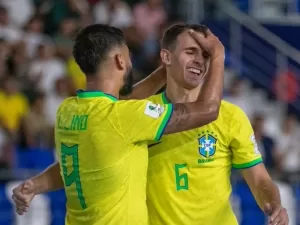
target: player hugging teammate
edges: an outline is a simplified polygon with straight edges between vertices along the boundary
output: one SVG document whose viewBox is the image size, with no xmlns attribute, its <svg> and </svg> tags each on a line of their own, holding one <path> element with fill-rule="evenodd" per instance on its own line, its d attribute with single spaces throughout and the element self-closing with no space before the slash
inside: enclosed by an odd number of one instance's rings
<svg viewBox="0 0 300 225">
<path fill-rule="evenodd" d="M 140 99 L 151 96 L 147 100 L 120 100 L 119 91 L 125 86 L 129 91 L 131 64 L 129 53 L 122 32 L 116 28 L 99 24 L 86 27 L 77 36 L 73 51 L 74 57 L 87 78 L 87 91 L 78 91 L 77 97 L 66 99 L 58 110 L 56 132 L 56 149 L 59 161 L 37 176 L 30 179 L 14 189 L 13 196 L 18 214 L 22 214 L 26 212 L 33 197 L 37 194 L 64 188 L 67 196 L 67 207 L 66 224 L 75 225 L 83 224 L 90 225 L 177 225 L 236 225 L 237 221 L 231 209 L 229 198 L 231 192 L 230 171 L 232 167 L 240 169 L 259 205 L 269 218 L 269 225 L 288 225 L 288 217 L 286 211 L 281 205 L 278 189 L 273 183 L 262 162 L 261 156 L 257 150 L 252 128 L 247 117 L 239 107 L 221 100 L 223 88 L 224 56 L 224 47 L 215 35 L 203 25 L 176 24 L 166 30 L 162 40 L 161 58 L 164 66 L 133 87 L 133 92 L 125 99 Z M 162 87 L 167 82 L 166 90 L 159 95 L 149 96 Z M 87 123 L 80 122 L 83 117 Z M 147 169 L 149 153 L 149 165 Z"/>
</svg>

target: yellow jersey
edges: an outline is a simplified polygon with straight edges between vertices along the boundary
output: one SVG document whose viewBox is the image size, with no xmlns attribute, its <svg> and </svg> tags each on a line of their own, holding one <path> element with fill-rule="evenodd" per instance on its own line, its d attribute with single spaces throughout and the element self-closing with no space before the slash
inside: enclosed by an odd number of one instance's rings
<svg viewBox="0 0 300 225">
<path fill-rule="evenodd" d="M 251 125 L 248 119 L 242 110 L 238 107 L 222 100 L 219 116 L 217 120 L 205 126 L 195 129 L 174 134 L 164 135 L 160 141 L 149 143 L 149 159 L 147 189 L 147 203 L 149 215 L 149 220 L 151 225 L 236 225 L 237 221 L 231 207 L 229 198 L 231 193 L 230 175 L 232 167 L 240 169 L 252 167 L 262 162 L 261 154 L 258 151 Z M 167 103 L 167 99 L 164 93 L 150 97 L 148 100 L 158 104 Z"/>
<path fill-rule="evenodd" d="M 68 74 L 71 78 L 76 89 L 85 89 L 86 87 L 86 78 L 84 73 L 83 73 L 73 57 L 71 57 L 67 62 L 67 72 Z"/>
<path fill-rule="evenodd" d="M 141 100 L 119 101 L 112 96 L 98 91 L 79 91 L 76 97 L 72 97 L 65 100 L 58 110 L 55 131 L 56 148 L 67 198 L 67 207 L 66 224 L 75 225 L 146 225 L 148 221 L 146 202 L 146 182 L 148 158 L 147 140 L 159 140 L 168 121 L 171 116 L 173 108 L 171 104 L 162 105 L 158 104 L 153 104 L 147 100 Z"/>
<path fill-rule="evenodd" d="M 0 106 L 1 104 L 0 111 L 0 119 L 10 131 L 16 131 L 19 129 L 21 121 L 26 115 L 28 112 L 29 107 L 28 102 L 25 96 L 20 93 L 19 93 L 8 95 L 3 92 L 0 92 Z"/>
</svg>

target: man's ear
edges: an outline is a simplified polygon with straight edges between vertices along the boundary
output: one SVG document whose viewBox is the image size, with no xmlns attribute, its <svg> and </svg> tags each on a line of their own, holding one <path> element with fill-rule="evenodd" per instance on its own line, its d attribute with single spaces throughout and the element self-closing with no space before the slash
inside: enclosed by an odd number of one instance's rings
<svg viewBox="0 0 300 225">
<path fill-rule="evenodd" d="M 161 49 L 160 54 L 161 59 L 163 64 L 167 65 L 167 66 L 171 64 L 171 54 L 169 50 L 165 49 Z"/>
<path fill-rule="evenodd" d="M 123 56 L 121 55 L 123 54 L 116 54 L 115 57 L 115 61 L 118 69 L 120 70 L 124 70 L 125 68 L 125 61 Z"/>
</svg>

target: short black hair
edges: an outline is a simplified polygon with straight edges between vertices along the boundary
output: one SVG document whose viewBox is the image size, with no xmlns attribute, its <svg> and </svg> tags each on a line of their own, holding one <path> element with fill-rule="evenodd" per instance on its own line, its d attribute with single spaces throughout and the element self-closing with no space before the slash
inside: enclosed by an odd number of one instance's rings
<svg viewBox="0 0 300 225">
<path fill-rule="evenodd" d="M 206 34 L 207 28 L 205 25 L 197 24 L 177 23 L 179 24 L 175 24 L 166 29 L 166 30 L 163 35 L 161 42 L 161 48 L 172 50 L 175 46 L 177 38 L 180 34 L 187 30 L 192 29 L 198 32 Z"/>
<path fill-rule="evenodd" d="M 75 39 L 75 43 L 73 47 L 73 56 L 76 62 L 79 66 L 82 71 L 85 75 L 90 76 L 94 75 L 101 64 L 106 58 L 111 50 L 122 45 L 126 44 L 123 32 L 119 29 L 111 26 L 100 24 L 93 24 L 82 29 L 77 35 Z"/>
</svg>

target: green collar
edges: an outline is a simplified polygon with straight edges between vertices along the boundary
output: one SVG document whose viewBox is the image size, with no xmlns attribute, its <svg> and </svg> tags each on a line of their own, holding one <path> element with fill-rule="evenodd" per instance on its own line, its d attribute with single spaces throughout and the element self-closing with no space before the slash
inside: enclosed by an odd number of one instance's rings
<svg viewBox="0 0 300 225">
<path fill-rule="evenodd" d="M 162 100 L 164 104 L 169 104 L 170 102 L 166 95 L 166 91 L 163 91 L 161 95 L 162 96 Z"/>
<path fill-rule="evenodd" d="M 77 97 L 80 98 L 89 98 L 102 97 L 106 97 L 110 99 L 115 102 L 115 101 L 119 100 L 117 98 L 109 94 L 103 93 L 105 92 L 97 91 L 90 91 L 78 90 L 77 93 Z"/>
</svg>

